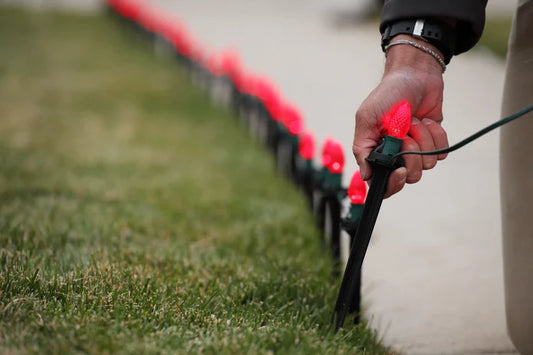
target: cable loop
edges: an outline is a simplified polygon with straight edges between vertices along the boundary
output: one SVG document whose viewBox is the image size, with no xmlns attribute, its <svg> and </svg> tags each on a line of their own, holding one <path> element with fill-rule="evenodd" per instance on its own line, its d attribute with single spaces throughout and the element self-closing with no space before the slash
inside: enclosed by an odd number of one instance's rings
<svg viewBox="0 0 533 355">
<path fill-rule="evenodd" d="M 533 105 L 530 105 L 521 110 L 516 112 L 511 115 L 500 120 L 494 123 L 475 133 L 461 141 L 447 148 L 438 150 L 421 152 L 419 151 L 406 151 L 397 153 L 393 158 L 397 158 L 404 155 L 420 155 L 424 156 L 431 155 L 437 155 L 449 153 L 454 151 L 470 143 L 480 137 L 493 130 L 518 118 L 532 111 L 533 111 Z"/>
</svg>

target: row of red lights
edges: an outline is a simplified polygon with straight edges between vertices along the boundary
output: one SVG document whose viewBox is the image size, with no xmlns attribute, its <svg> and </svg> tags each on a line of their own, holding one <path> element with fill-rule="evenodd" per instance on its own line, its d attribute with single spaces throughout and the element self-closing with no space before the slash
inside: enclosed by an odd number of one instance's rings
<svg viewBox="0 0 533 355">
<path fill-rule="evenodd" d="M 239 53 L 233 50 L 225 50 L 209 54 L 188 29 L 184 24 L 169 17 L 144 1 L 134 0 L 104 0 L 112 8 L 123 17 L 137 23 L 147 31 L 159 34 L 172 44 L 177 52 L 205 68 L 214 76 L 227 76 L 239 92 L 253 96 L 259 99 L 268 111 L 273 120 L 280 122 L 291 135 L 299 136 L 299 154 L 303 159 L 312 160 L 315 155 L 315 139 L 313 134 L 304 128 L 304 121 L 300 110 L 293 104 L 284 99 L 275 84 L 266 77 L 254 74 L 244 69 Z M 323 145 L 322 154 L 322 165 L 334 174 L 342 173 L 345 162 L 343 149 L 341 143 L 331 138 L 326 138 Z M 366 186 L 357 171 L 353 176 L 348 191 L 352 203 L 363 204 L 366 194 Z"/>
</svg>

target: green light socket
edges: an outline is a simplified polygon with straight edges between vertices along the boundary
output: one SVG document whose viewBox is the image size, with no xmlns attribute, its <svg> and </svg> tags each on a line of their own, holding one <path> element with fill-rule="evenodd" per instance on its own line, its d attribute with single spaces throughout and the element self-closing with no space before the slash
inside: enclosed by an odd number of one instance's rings
<svg viewBox="0 0 533 355">
<path fill-rule="evenodd" d="M 387 155 L 391 155 L 391 156 L 396 154 L 400 151 L 403 140 L 398 138 L 387 135 L 384 138 L 382 153 L 383 154 Z"/>
<path fill-rule="evenodd" d="M 359 204 L 351 204 L 349 213 L 346 217 L 346 221 L 350 222 L 354 222 L 360 219 L 362 214 L 363 206 L 365 205 Z"/>
</svg>

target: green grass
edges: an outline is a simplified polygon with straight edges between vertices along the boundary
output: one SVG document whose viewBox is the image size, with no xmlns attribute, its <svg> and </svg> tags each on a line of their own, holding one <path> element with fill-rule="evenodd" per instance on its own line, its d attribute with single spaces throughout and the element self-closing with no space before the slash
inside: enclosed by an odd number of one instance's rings
<svg viewBox="0 0 533 355">
<path fill-rule="evenodd" d="M 302 196 L 291 185 L 275 174 L 269 155 L 248 137 L 231 115 L 211 106 L 200 93 L 189 87 L 185 73 L 170 59 L 155 58 L 148 47 L 108 17 L 32 13 L 0 7 L 0 352 L 15 353 L 303 353 L 386 353 L 373 332 L 363 326 L 352 328 L 333 338 L 326 330 L 340 280 L 331 277 L 331 264 L 319 245 L 317 233 Z"/>
<path fill-rule="evenodd" d="M 508 17 L 492 17 L 487 19 L 484 31 L 478 45 L 479 46 L 487 48 L 499 57 L 505 60 L 508 46 L 508 40 L 512 23 L 512 18 Z"/>
</svg>

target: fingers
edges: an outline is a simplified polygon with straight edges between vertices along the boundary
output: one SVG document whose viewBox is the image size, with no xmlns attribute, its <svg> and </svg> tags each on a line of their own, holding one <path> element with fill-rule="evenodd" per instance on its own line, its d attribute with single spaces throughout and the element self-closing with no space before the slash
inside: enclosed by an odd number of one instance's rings
<svg viewBox="0 0 533 355">
<path fill-rule="evenodd" d="M 413 71 L 391 66 L 386 71 L 380 83 L 363 102 L 356 113 L 356 127 L 352 149 L 360 169 L 362 178 L 367 181 L 372 178 L 372 170 L 370 164 L 364 159 L 380 144 L 383 135 L 382 128 L 382 120 L 384 116 L 399 100 L 407 100 L 410 104 L 413 115 L 411 127 L 402 144 L 402 151 L 429 151 L 441 149 L 448 147 L 448 141 L 446 133 L 439 123 L 442 119 L 442 92 L 443 86 L 442 75 L 428 75 L 426 71 Z M 400 191 L 406 183 L 412 184 L 417 182 L 421 179 L 423 170 L 432 169 L 438 162 L 447 156 L 443 154 L 438 156 L 404 155 L 405 167 L 398 169 L 391 173 L 386 194 L 386 198 Z M 428 117 L 421 120 L 414 117 Z"/>
<path fill-rule="evenodd" d="M 436 149 L 435 146 L 431 131 L 428 128 L 428 126 L 418 119 L 413 117 L 411 121 L 411 126 L 409 131 L 409 135 L 416 141 L 419 147 L 423 151 L 431 151 Z M 436 165 L 437 161 L 437 156 L 429 155 L 427 156 L 422 156 L 422 166 L 425 171 L 432 168 Z"/>
<path fill-rule="evenodd" d="M 411 127 L 409 132 L 409 136 L 405 136 L 402 151 L 426 151 L 443 149 L 449 147 L 447 135 L 445 131 L 440 124 L 431 119 L 426 118 L 421 121 L 413 117 Z M 436 156 L 428 156 L 408 155 L 404 156 L 405 166 L 392 172 L 389 180 L 385 198 L 392 196 L 401 190 L 406 183 L 412 184 L 417 182 L 421 179 L 423 170 L 431 169 L 436 165 L 437 161 L 446 158 L 447 154 L 443 154 Z"/>
<path fill-rule="evenodd" d="M 401 190 L 404 186 L 406 182 L 407 174 L 407 170 L 404 166 L 393 171 L 390 176 L 389 179 L 386 192 L 383 198 L 387 198 L 395 194 Z"/>
<path fill-rule="evenodd" d="M 356 114 L 356 126 L 353 143 L 352 150 L 360 169 L 362 179 L 366 181 L 370 179 L 372 175 L 371 168 L 366 159 L 373 149 L 377 146 L 377 142 L 381 139 L 381 133 L 379 124 L 380 116 L 376 114 L 376 112 L 367 108 L 368 104 L 363 103 Z"/>
<path fill-rule="evenodd" d="M 448 147 L 448 141 L 446 133 L 439 123 L 427 118 L 420 120 L 413 117 L 409 135 L 405 137 L 402 147 L 402 151 L 431 151 Z M 445 158 L 446 154 L 436 156 L 404 155 L 405 167 L 395 170 L 391 175 L 385 197 L 388 197 L 400 191 L 406 183 L 413 184 L 417 182 L 421 179 L 423 171 L 435 167 L 437 161 Z M 370 165 L 365 159 L 375 147 L 376 140 L 367 136 L 359 137 L 356 130 L 353 147 L 352 147 L 354 155 L 360 168 L 362 178 L 367 181 L 371 179 L 372 174 Z"/>
<path fill-rule="evenodd" d="M 372 148 L 364 148 L 360 146 L 355 145 L 355 141 L 352 150 L 354 155 L 360 171 L 361 177 L 364 181 L 368 181 L 371 177 L 372 173 L 370 165 L 366 160 L 366 159 L 372 150 Z"/>
<path fill-rule="evenodd" d="M 444 149 L 449 147 L 449 144 L 446 131 L 442 127 L 441 125 L 433 120 L 428 118 L 423 118 L 422 123 L 427 129 L 430 133 L 436 150 Z M 442 160 L 446 158 L 448 154 L 441 154 L 437 156 L 438 160 Z"/>
<path fill-rule="evenodd" d="M 419 155 L 410 154 L 403 156 L 407 171 L 406 183 L 411 184 L 418 182 L 421 179 L 423 166 L 422 157 Z M 406 136 L 403 141 L 402 147 L 402 151 L 420 151 L 420 147 L 414 139 L 408 136 Z"/>
<path fill-rule="evenodd" d="M 405 136 L 401 151 L 427 151 L 444 149 L 448 147 L 448 141 L 446 133 L 440 124 L 430 119 L 419 120 L 413 117 L 409 136 Z M 397 169 L 391 173 L 384 198 L 388 198 L 403 189 L 405 183 L 412 184 L 417 182 L 421 179 L 423 170 L 431 169 L 436 165 L 437 161 L 446 158 L 446 153 L 438 156 L 405 155 L 403 158 L 405 163 L 405 167 Z M 363 159 L 364 164 L 369 164 Z M 368 151 L 365 156 L 369 155 Z"/>
<path fill-rule="evenodd" d="M 421 121 L 413 117 L 412 125 L 409 132 L 410 136 L 405 136 L 402 151 L 428 151 L 446 148 L 448 145 L 447 136 L 445 132 L 439 124 L 430 119 L 425 119 Z M 406 183 L 411 184 L 416 183 L 421 179 L 423 170 L 427 170 L 432 168 L 437 164 L 437 159 L 441 160 L 445 158 L 445 154 L 437 156 L 423 156 L 411 154 L 404 156 L 405 166 L 407 170 L 407 176 Z"/>
<path fill-rule="evenodd" d="M 418 182 L 421 178 L 423 165 L 421 156 L 417 155 L 407 155 L 403 157 L 405 162 L 405 167 L 398 168 L 391 173 L 384 198 L 388 198 L 403 189 L 405 183 L 412 184 Z M 403 151 L 409 150 L 410 151 L 420 151 L 419 146 L 413 138 L 406 136 L 403 143 L 402 148 Z"/>
</svg>

